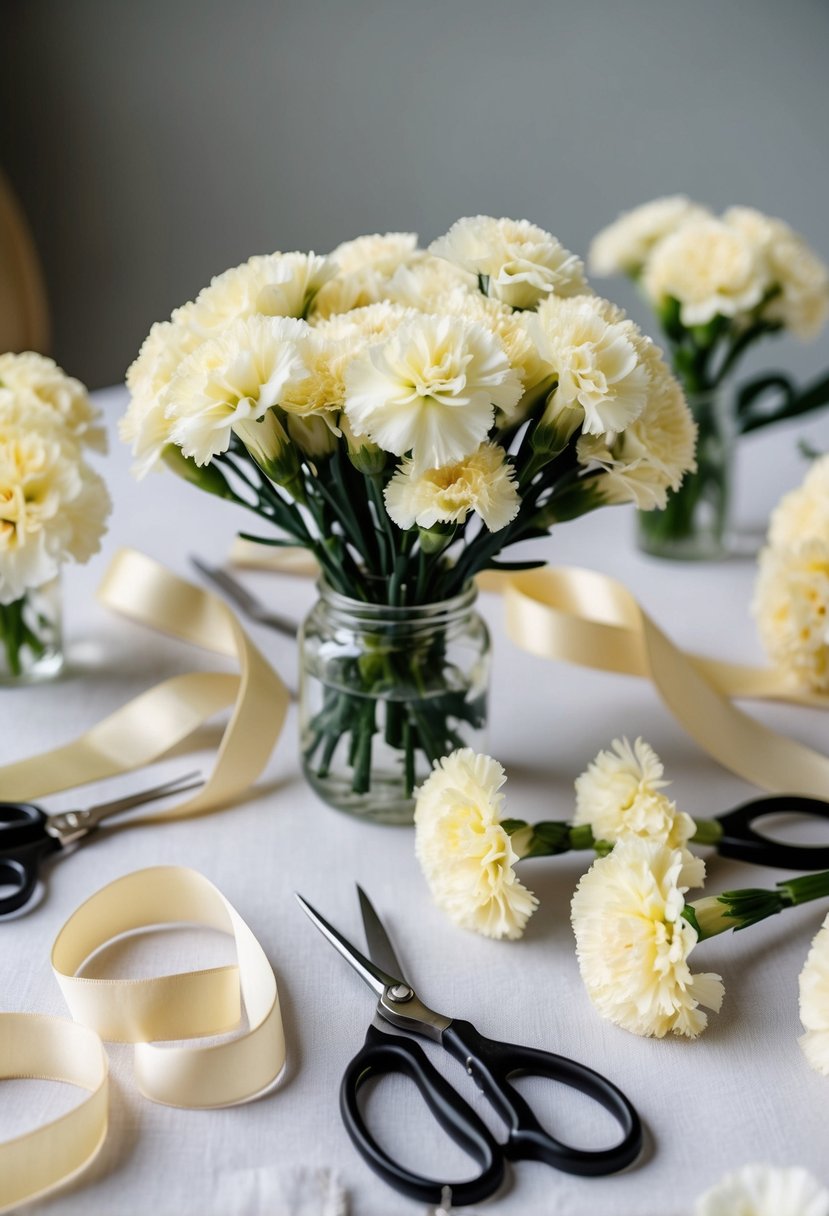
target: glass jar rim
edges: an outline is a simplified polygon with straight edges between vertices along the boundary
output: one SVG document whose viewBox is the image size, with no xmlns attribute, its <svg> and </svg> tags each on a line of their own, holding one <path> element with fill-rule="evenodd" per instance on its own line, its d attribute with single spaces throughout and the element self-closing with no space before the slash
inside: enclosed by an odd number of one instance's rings
<svg viewBox="0 0 829 1216">
<path fill-rule="evenodd" d="M 459 593 L 446 599 L 420 604 L 396 606 L 353 598 L 334 589 L 323 576 L 317 582 L 317 588 L 321 599 L 330 610 L 352 622 L 371 622 L 384 621 L 397 623 L 424 624 L 447 623 L 468 613 L 477 601 L 478 588 L 474 580 L 470 580 Z"/>
</svg>

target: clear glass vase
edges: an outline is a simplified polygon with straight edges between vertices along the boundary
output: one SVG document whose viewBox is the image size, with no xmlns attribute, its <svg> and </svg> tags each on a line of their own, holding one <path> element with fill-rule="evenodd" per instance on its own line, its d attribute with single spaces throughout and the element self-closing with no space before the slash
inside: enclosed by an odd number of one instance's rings
<svg viewBox="0 0 829 1216">
<path fill-rule="evenodd" d="M 400 824 L 412 822 L 414 807 L 413 789 L 428 775 L 435 760 L 462 746 L 483 750 L 490 663 L 489 633 L 475 607 L 477 592 L 474 586 L 444 602 L 397 608 L 355 600 L 339 594 L 323 583 L 320 596 L 300 632 L 300 745 L 303 770 L 310 784 L 327 804 L 371 821 Z"/>
<path fill-rule="evenodd" d="M 63 661 L 60 578 L 56 577 L 40 587 L 28 590 L 22 597 L 8 604 L 0 604 L 0 684 L 7 685 L 35 682 L 52 678 L 62 669 Z"/>
<path fill-rule="evenodd" d="M 730 390 L 721 386 L 707 393 L 688 394 L 687 401 L 698 427 L 696 458 L 697 471 L 686 475 L 678 491 L 670 493 L 665 510 L 638 512 L 638 541 L 640 549 L 653 556 L 683 560 L 715 560 L 728 556 L 730 515 L 735 444 L 737 432 Z"/>
</svg>

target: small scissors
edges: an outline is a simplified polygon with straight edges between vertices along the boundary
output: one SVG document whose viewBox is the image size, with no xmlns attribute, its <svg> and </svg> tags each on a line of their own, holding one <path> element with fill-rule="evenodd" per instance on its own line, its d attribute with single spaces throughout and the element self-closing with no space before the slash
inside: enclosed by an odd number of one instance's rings
<svg viewBox="0 0 829 1216">
<path fill-rule="evenodd" d="M 190 773 L 150 788 L 85 809 L 72 810 L 50 815 L 37 806 L 25 803 L 0 802 L 0 887 L 11 888 L 10 893 L 0 896 L 0 918 L 11 914 L 29 902 L 37 885 L 39 868 L 48 856 L 83 841 L 105 819 L 166 795 L 184 792 L 203 784 L 199 773 Z"/>
<path fill-rule="evenodd" d="M 481 1201 L 501 1187 L 507 1160 L 533 1159 L 577 1175 L 605 1175 L 623 1169 L 635 1160 L 642 1147 L 642 1131 L 639 1115 L 623 1093 L 604 1077 L 580 1063 L 548 1052 L 485 1038 L 468 1022 L 449 1018 L 426 1007 L 406 979 L 379 916 L 364 892 L 358 889 L 370 960 L 297 894 L 297 899 L 310 919 L 374 992 L 378 998 L 374 1018 L 368 1029 L 364 1045 L 345 1070 L 340 1091 L 340 1112 L 352 1142 L 371 1168 L 392 1187 L 413 1198 L 435 1205 L 442 1200 L 447 1184 L 415 1174 L 391 1158 L 372 1136 L 364 1121 L 357 1097 L 366 1081 L 386 1073 L 403 1073 L 415 1082 L 437 1122 L 482 1168 L 477 1177 L 451 1185 L 451 1201 L 459 1206 Z M 623 1137 L 617 1145 L 596 1151 L 570 1147 L 547 1133 L 509 1079 L 519 1073 L 547 1077 L 581 1091 L 607 1109 L 621 1126 Z M 388 1023 L 399 1032 L 419 1035 L 437 1042 L 465 1068 L 508 1128 L 506 1144 L 498 1143 L 466 1100 L 444 1079 L 415 1040 L 383 1029 Z"/>
<path fill-rule="evenodd" d="M 809 797 L 794 795 L 774 795 L 753 799 L 714 819 L 697 821 L 698 837 L 692 837 L 691 843 L 712 844 L 721 856 L 764 866 L 807 871 L 829 869 L 829 846 L 787 844 L 773 840 L 755 829 L 754 824 L 759 818 L 771 815 L 800 815 L 829 821 L 829 802 Z"/>
</svg>

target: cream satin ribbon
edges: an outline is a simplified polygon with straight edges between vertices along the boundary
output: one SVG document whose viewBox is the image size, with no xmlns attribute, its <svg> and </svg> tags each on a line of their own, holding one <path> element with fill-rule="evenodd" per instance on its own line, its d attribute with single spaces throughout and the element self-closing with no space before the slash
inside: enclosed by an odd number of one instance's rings
<svg viewBox="0 0 829 1216">
<path fill-rule="evenodd" d="M 87 1167 L 98 1153 L 106 1137 L 108 1122 L 108 1071 L 107 1058 L 99 1037 L 93 1031 L 63 1019 L 23 1013 L 0 1013 L 0 1079 L 23 1078 L 66 1082 L 90 1091 L 82 1102 L 62 1116 L 27 1133 L 0 1144 L 0 1212 L 9 1211 L 67 1181 Z"/>
<path fill-rule="evenodd" d="M 176 1107 L 209 1108 L 238 1104 L 258 1095 L 276 1080 L 285 1062 L 285 1044 L 275 976 L 261 946 L 245 922 L 217 888 L 196 870 L 164 865 L 135 872 L 108 884 L 79 907 L 61 929 L 52 949 L 52 966 L 75 1022 L 29 1014 L 0 1014 L 0 1078 L 31 1077 L 66 1081 L 90 1090 L 91 1095 L 61 1118 L 0 1145 L 0 1213 L 64 1183 L 90 1163 L 103 1143 L 107 1128 L 107 1059 L 100 1039 L 135 1043 L 134 1068 L 138 1088 L 151 1100 Z M 105 943 L 132 930 L 179 922 L 202 925 L 234 935 L 238 964 L 137 980 L 88 979 L 76 974 L 86 960 Z M 205 1046 L 158 1047 L 158 1042 L 223 1034 L 238 1027 L 244 1006 L 248 1029 L 232 1039 Z"/>
<path fill-rule="evenodd" d="M 537 656 L 650 679 L 668 708 L 698 744 L 728 769 L 763 789 L 829 799 L 829 758 L 763 726 L 731 704 L 733 698 L 778 700 L 829 710 L 829 697 L 797 685 L 782 671 L 724 662 L 683 652 L 668 639 L 622 584 L 607 576 L 581 568 L 547 568 L 512 574 L 486 570 L 476 580 L 482 590 L 502 592 L 505 600 L 507 633 L 515 644 Z M 308 574 L 313 572 L 294 550 L 269 550 L 238 540 L 231 551 L 231 560 L 285 574 Z"/>
<path fill-rule="evenodd" d="M 504 583 L 507 631 L 513 642 L 539 657 L 568 661 L 590 667 L 649 678 L 670 711 L 696 742 L 728 769 L 765 790 L 829 799 L 829 758 L 756 722 L 732 704 L 729 697 L 773 698 L 829 709 L 829 698 L 795 688 L 782 673 L 714 661 L 685 654 L 667 638 L 622 584 L 602 574 L 574 568 L 534 570 L 510 576 Z"/>
<path fill-rule="evenodd" d="M 270 1086 L 284 1065 L 285 1046 L 275 978 L 267 957 L 248 926 L 216 887 L 198 872 L 179 866 L 158 866 L 134 872 L 107 885 L 80 906 L 62 928 L 54 944 L 50 961 L 73 1018 L 109 1041 L 135 1043 L 135 1077 L 140 1090 L 153 1101 L 180 1107 L 216 1107 L 242 1102 Z M 132 930 L 179 922 L 196 923 L 234 935 L 239 964 L 139 980 L 94 980 L 76 974 L 86 959 L 108 941 Z M 247 1013 L 248 1031 L 226 1042 L 203 1047 L 157 1047 L 155 1042 L 227 1033 L 239 1024 L 242 1002 Z"/>
<path fill-rule="evenodd" d="M 165 811 L 133 817 L 126 826 L 155 823 L 204 813 L 227 805 L 254 782 L 264 768 L 282 728 L 290 698 L 287 689 L 244 632 L 235 615 L 221 599 L 181 579 L 145 555 L 130 549 L 117 552 L 97 594 L 104 605 L 138 622 L 236 662 L 240 672 L 194 672 L 170 678 L 141 694 L 72 742 L 45 753 L 0 767 L 0 788 L 6 800 L 27 800 L 136 769 L 159 759 L 222 709 L 234 707 L 223 735 L 212 772 L 197 793 Z"/>
</svg>

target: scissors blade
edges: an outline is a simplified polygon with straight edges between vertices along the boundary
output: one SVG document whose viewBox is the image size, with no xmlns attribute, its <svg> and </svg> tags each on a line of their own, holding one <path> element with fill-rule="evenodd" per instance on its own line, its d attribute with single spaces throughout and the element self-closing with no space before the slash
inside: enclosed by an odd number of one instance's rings
<svg viewBox="0 0 829 1216">
<path fill-rule="evenodd" d="M 342 935 L 328 922 L 299 894 L 295 892 L 295 897 L 309 918 L 334 948 L 344 957 L 379 998 L 383 996 L 386 989 L 404 981 L 399 977 L 387 973 L 364 956 L 350 941 Z"/>
<path fill-rule="evenodd" d="M 194 567 L 208 580 L 221 590 L 229 600 L 251 619 L 291 638 L 296 639 L 299 627 L 299 623 L 269 609 L 225 570 L 208 564 L 196 556 L 191 554 L 190 559 Z"/>
<path fill-rule="evenodd" d="M 103 819 L 153 800 L 175 793 L 183 793 L 205 784 L 199 771 L 194 771 L 146 789 L 103 803 L 97 804 L 87 809 L 86 814 L 89 820 L 96 824 Z"/>
<path fill-rule="evenodd" d="M 380 918 L 365 891 L 357 883 L 357 888 L 370 960 L 387 973 L 400 977 L 404 982 L 408 982 L 390 939 Z"/>
</svg>

